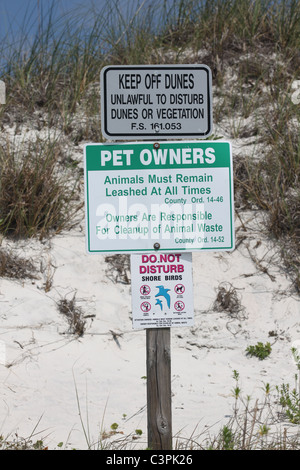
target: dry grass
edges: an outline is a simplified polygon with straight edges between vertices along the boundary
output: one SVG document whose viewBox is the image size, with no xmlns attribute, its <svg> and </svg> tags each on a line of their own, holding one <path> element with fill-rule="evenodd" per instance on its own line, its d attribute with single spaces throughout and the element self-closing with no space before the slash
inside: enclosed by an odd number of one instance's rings
<svg viewBox="0 0 300 470">
<path fill-rule="evenodd" d="M 0 231 L 7 236 L 11 236 L 15 238 L 36 236 L 41 239 L 53 233 L 58 233 L 64 229 L 72 227 L 76 222 L 74 218 L 83 204 L 79 199 L 79 181 L 72 174 L 72 181 L 69 173 L 59 165 L 60 155 L 55 143 L 36 140 L 35 142 L 30 142 L 28 147 L 24 152 L 20 150 L 11 150 L 9 146 L 0 146 L 0 165 L 1 169 L 0 190 Z"/>
<path fill-rule="evenodd" d="M 108 278 L 114 282 L 118 282 L 126 284 L 130 284 L 130 257 L 127 255 L 112 255 L 105 257 L 105 261 L 107 265 L 106 273 Z"/>
<path fill-rule="evenodd" d="M 252 138 L 266 149 L 258 158 L 249 159 L 239 154 L 234 163 L 237 208 L 258 208 L 266 211 L 267 231 L 281 243 L 283 259 L 293 278 L 295 286 L 299 289 L 299 178 L 299 106 L 292 103 L 290 98 L 292 81 L 299 77 L 300 67 L 300 2 L 283 0 L 274 2 L 242 0 L 224 1 L 176 0 L 170 4 L 153 0 L 150 4 L 129 2 L 126 12 L 117 0 L 105 7 L 104 11 L 86 10 L 86 17 L 91 19 L 86 30 L 82 22 L 82 14 L 74 12 L 68 17 L 54 21 L 52 13 L 55 4 L 50 5 L 38 33 L 25 55 L 21 46 L 29 42 L 28 32 L 24 30 L 23 44 L 7 46 L 7 63 L 0 76 L 7 86 L 7 104 L 0 109 L 1 124 L 7 126 L 17 122 L 19 127 L 29 121 L 37 128 L 56 126 L 63 131 L 64 136 L 76 145 L 83 140 L 101 141 L 99 109 L 100 98 L 99 77 L 101 68 L 108 64 L 185 63 L 203 62 L 212 68 L 214 92 L 218 100 L 214 110 L 215 122 L 226 124 L 233 138 Z M 29 157 L 21 165 L 15 157 L 15 149 L 0 151 L 1 178 L 0 187 L 0 227 L 5 234 L 43 237 L 72 225 L 74 213 L 71 207 L 79 192 L 57 178 L 55 150 L 41 150 L 37 144 L 32 144 Z"/>
<path fill-rule="evenodd" d="M 24 258 L 18 256 L 7 250 L 0 248 L 0 277 L 14 279 L 37 279 L 37 269 L 31 261 Z"/>
<path fill-rule="evenodd" d="M 83 336 L 86 328 L 86 320 L 84 316 L 84 312 L 82 308 L 76 304 L 76 294 L 70 299 L 65 298 L 61 299 L 57 302 L 58 312 L 63 315 L 66 319 L 68 323 L 69 327 L 67 333 L 72 334 L 79 337 Z"/>
<path fill-rule="evenodd" d="M 27 31 L 20 45 L 3 44 L 3 57 L 9 51 L 6 65 L 0 71 L 0 79 L 6 83 L 7 101 L 0 109 L 0 126 L 2 130 L 17 123 L 16 132 L 20 133 L 28 121 L 36 129 L 58 127 L 64 138 L 75 145 L 83 141 L 101 141 L 99 106 L 100 99 L 99 78 L 101 67 L 111 64 L 206 63 L 213 73 L 214 96 L 218 99 L 213 113 L 215 122 L 223 125 L 232 138 L 243 138 L 256 145 L 257 151 L 250 157 L 243 151 L 234 157 L 235 201 L 237 210 L 264 210 L 265 229 L 280 249 L 282 259 L 300 294 L 300 188 L 299 105 L 291 101 L 291 83 L 300 76 L 300 5 L 298 0 L 255 1 L 245 0 L 176 0 L 168 6 L 166 2 L 153 0 L 150 6 L 140 8 L 144 3 L 129 2 L 130 7 L 125 14 L 117 0 L 109 3 L 104 12 L 87 12 L 91 21 L 82 22 L 82 15 L 74 15 L 57 24 L 49 13 L 42 23 L 43 27 L 29 46 Z M 74 164 L 70 170 L 70 161 L 64 157 L 60 143 L 36 140 L 22 153 L 13 144 L 0 146 L 0 231 L 4 236 L 45 238 L 74 226 L 80 207 L 80 173 Z M 236 399 L 232 420 L 216 435 L 203 440 L 194 438 L 178 443 L 178 448 L 195 449 L 299 449 L 299 434 L 288 436 L 285 430 L 270 432 L 279 416 L 271 403 L 269 392 L 262 401 L 242 401 L 244 408 L 238 408 Z M 61 299 L 57 306 L 69 324 L 68 332 L 80 336 L 84 333 L 86 325 L 82 309 L 77 305 L 75 295 L 71 300 Z M 21 278 L 35 275 L 31 263 L 0 250 L 0 275 Z M 236 290 L 230 285 L 220 285 L 214 308 L 235 317 L 243 312 Z M 127 255 L 106 256 L 107 274 L 114 282 L 130 283 L 129 259 Z M 9 441 L 0 440 L 0 448 L 10 446 Z"/>
</svg>

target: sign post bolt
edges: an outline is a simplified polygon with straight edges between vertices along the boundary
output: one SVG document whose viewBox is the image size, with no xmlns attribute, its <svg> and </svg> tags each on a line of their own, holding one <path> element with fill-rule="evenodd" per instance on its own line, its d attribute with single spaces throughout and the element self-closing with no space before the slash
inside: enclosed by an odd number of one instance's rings
<svg viewBox="0 0 300 470">
<path fill-rule="evenodd" d="M 157 241 L 156 244 L 155 242 L 153 246 L 155 250 L 159 250 L 160 246 L 160 245 Z"/>
</svg>

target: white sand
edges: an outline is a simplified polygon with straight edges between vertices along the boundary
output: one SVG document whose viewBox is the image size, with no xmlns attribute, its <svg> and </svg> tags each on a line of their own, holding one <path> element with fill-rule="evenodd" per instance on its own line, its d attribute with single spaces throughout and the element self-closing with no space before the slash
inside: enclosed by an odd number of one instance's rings
<svg viewBox="0 0 300 470">
<path fill-rule="evenodd" d="M 130 285 L 115 282 L 107 276 L 107 265 L 103 255 L 90 256 L 86 254 L 84 220 L 73 231 L 61 234 L 44 243 L 33 241 L 13 243 L 3 239 L 2 247 L 9 245 L 13 252 L 33 261 L 39 270 L 39 279 L 19 281 L 0 278 L 0 435 L 13 439 L 16 434 L 27 439 L 34 431 L 33 442 L 41 438 L 49 448 L 56 448 L 58 443 L 63 442 L 63 448 L 87 448 L 87 443 L 98 442 L 100 431 L 110 432 L 112 423 L 118 423 L 118 433 L 113 438 L 123 438 L 139 429 L 143 431 L 141 438 L 127 441 L 144 449 L 147 444 L 146 390 L 146 332 L 132 330 Z M 233 252 L 214 253 L 206 252 L 193 253 L 195 327 L 173 328 L 171 337 L 173 433 L 188 437 L 200 434 L 211 426 L 210 433 L 215 435 L 233 412 L 233 370 L 240 374 L 239 385 L 244 396 L 250 395 L 252 401 L 262 396 L 264 384 L 269 383 L 273 389 L 282 382 L 294 384 L 295 365 L 291 352 L 293 346 L 300 348 L 300 303 L 285 272 L 276 246 L 272 244 L 264 232 L 261 212 L 239 213 L 235 220 L 236 248 Z M 65 317 L 57 311 L 57 301 L 74 297 L 87 316 L 86 331 L 80 338 L 68 333 L 68 325 Z M 230 120 L 225 118 L 221 126 L 215 126 L 215 135 L 232 142 L 233 156 L 247 155 L 251 158 L 260 157 L 259 144 L 255 144 L 256 138 L 230 139 Z M 222 283 L 227 283 L 239 297 L 241 310 L 235 313 L 214 310 L 213 306 Z M 245 351 L 248 346 L 270 341 L 272 348 L 270 356 L 263 360 L 247 356 Z M 6 129 L 6 135 L 17 143 L 34 138 L 38 131 L 28 130 L 16 136 L 14 126 Z M 83 158 L 82 145 L 69 149 L 76 159 Z M 46 293 L 45 284 L 48 278 L 52 287 Z M 122 335 L 116 337 L 112 332 Z"/>
<path fill-rule="evenodd" d="M 51 289 L 46 293 L 44 287 L 47 270 L 35 281 L 28 280 L 20 281 L 0 279 L 0 401 L 0 432 L 3 436 L 13 438 L 15 433 L 27 439 L 34 430 L 33 440 L 41 439 L 52 449 L 61 441 L 64 448 L 88 448 L 84 431 L 89 434 L 89 443 L 98 441 L 100 430 L 110 431 L 111 424 L 119 423 L 118 431 L 125 433 L 114 435 L 115 439 L 124 437 L 138 429 L 143 431 L 142 437 L 132 441 L 134 445 L 145 447 L 147 427 L 146 408 L 146 364 L 145 331 L 134 331 L 131 325 L 131 298 L 129 285 L 114 282 L 107 277 L 104 256 L 88 256 L 85 251 L 85 238 L 83 226 L 75 230 L 55 237 L 45 244 L 33 241 L 8 245 L 17 252 L 48 269 L 48 276 L 53 276 Z M 193 328 L 171 328 L 173 433 L 189 437 L 197 426 L 196 434 L 200 434 L 207 426 L 214 425 L 210 432 L 216 433 L 232 412 L 233 370 L 239 371 L 241 391 L 254 399 L 261 396 L 264 382 L 274 387 L 284 382 L 294 383 L 295 366 L 290 349 L 300 342 L 300 300 L 292 293 L 291 284 L 281 268 L 278 256 L 260 229 L 261 221 L 250 212 L 242 217 L 248 232 L 242 230 L 239 218 L 236 219 L 237 248 L 231 253 L 217 253 L 205 252 L 193 254 L 195 324 Z M 58 312 L 57 301 L 63 298 L 71 299 L 74 294 L 85 315 L 96 316 L 87 319 L 85 334 L 79 338 L 67 333 L 68 327 L 65 317 Z M 231 284 L 238 294 L 243 310 L 235 314 L 224 311 L 218 312 L 212 309 L 219 286 L 225 282 Z M 246 356 L 245 348 L 258 342 L 272 342 L 272 353 L 263 361 Z M 262 272 L 253 260 L 258 259 L 268 272 Z M 115 341 L 111 331 L 122 334 Z M 269 337 L 271 331 L 276 332 L 277 336 Z M 240 245 L 240 235 L 246 238 Z"/>
</svg>

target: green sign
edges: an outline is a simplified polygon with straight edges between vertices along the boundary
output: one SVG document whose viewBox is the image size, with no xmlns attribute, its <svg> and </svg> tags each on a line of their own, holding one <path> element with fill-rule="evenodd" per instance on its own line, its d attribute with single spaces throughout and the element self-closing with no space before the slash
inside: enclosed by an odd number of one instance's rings
<svg viewBox="0 0 300 470">
<path fill-rule="evenodd" d="M 231 143 L 220 141 L 173 141 L 171 142 L 132 142 L 116 144 L 86 144 L 85 149 L 85 184 L 87 252 L 92 253 L 139 253 L 157 251 L 171 251 L 230 250 L 234 249 L 234 221 Z"/>
</svg>

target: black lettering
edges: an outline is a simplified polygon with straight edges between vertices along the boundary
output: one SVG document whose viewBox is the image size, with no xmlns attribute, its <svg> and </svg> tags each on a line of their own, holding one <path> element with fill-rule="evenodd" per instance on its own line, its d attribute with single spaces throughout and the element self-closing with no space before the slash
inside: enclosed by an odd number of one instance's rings
<svg viewBox="0 0 300 470">
<path fill-rule="evenodd" d="M 165 77 L 165 88 L 167 89 L 171 88 L 172 89 L 190 89 L 194 87 L 194 78 L 193 74 L 189 74 L 185 73 L 181 74 L 178 73 L 174 74 L 166 74 Z"/>
<path fill-rule="evenodd" d="M 120 75 L 119 76 L 119 88 L 125 88 L 125 85 L 123 81 L 124 79 L 124 74 Z"/>
<path fill-rule="evenodd" d="M 194 77 L 192 73 L 190 73 L 189 76 L 189 88 L 194 88 Z"/>
<path fill-rule="evenodd" d="M 138 119 L 138 111 L 136 108 L 132 109 L 126 109 L 116 108 L 112 108 L 111 111 L 111 119 Z"/>
<path fill-rule="evenodd" d="M 134 89 L 138 88 L 140 83 L 141 83 L 141 75 L 139 74 L 123 74 L 119 75 L 119 88 L 122 89 Z"/>
</svg>

